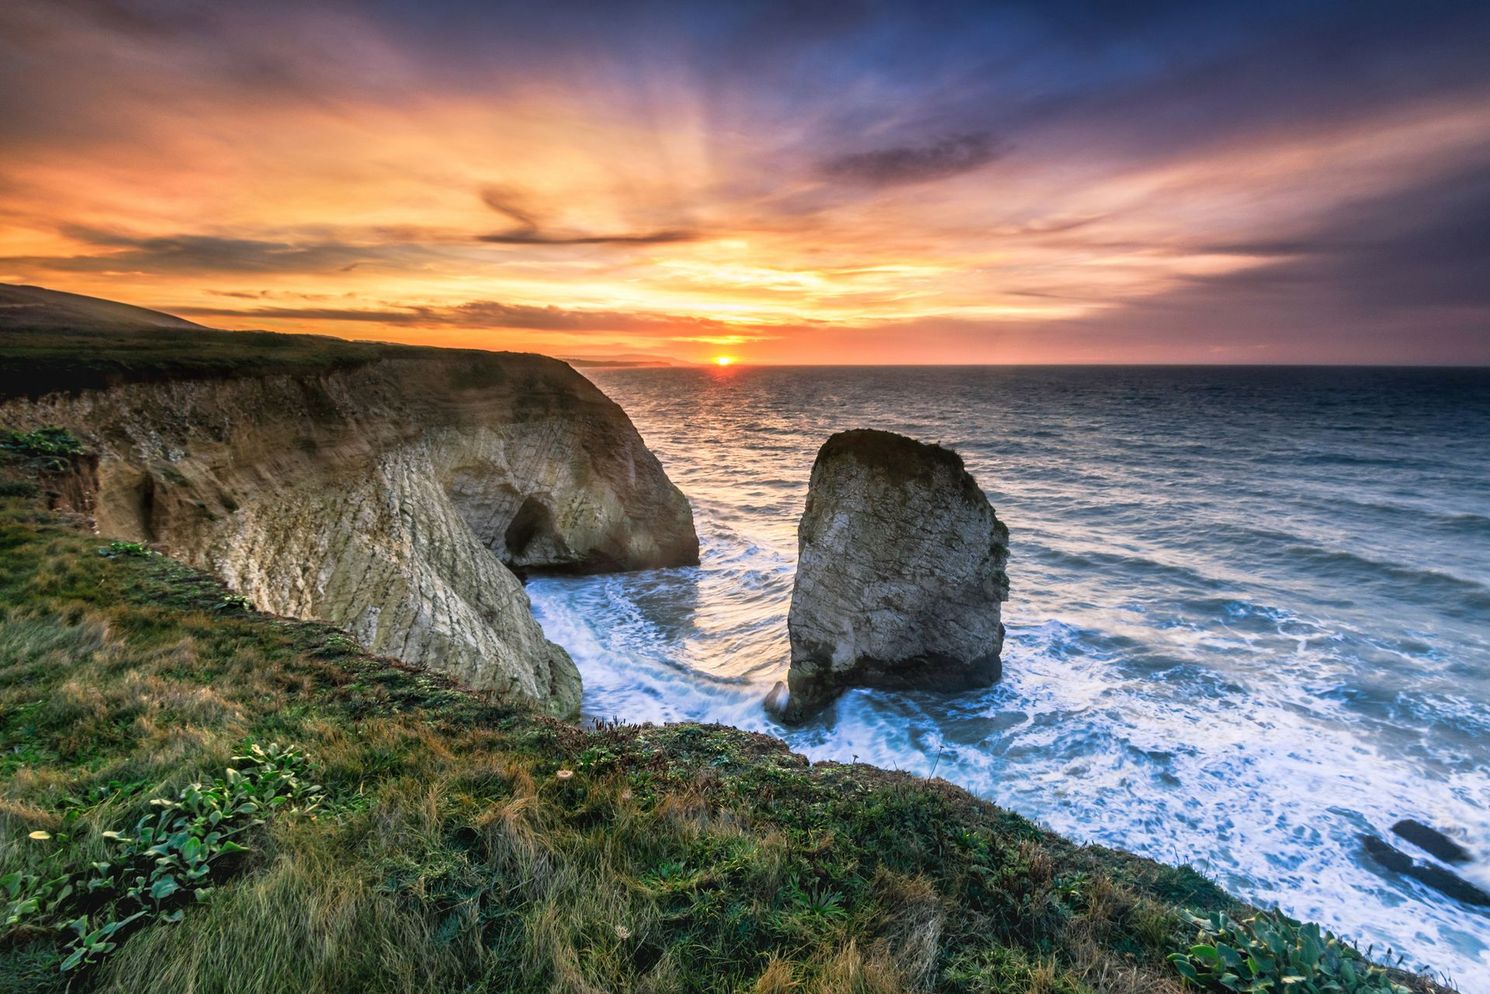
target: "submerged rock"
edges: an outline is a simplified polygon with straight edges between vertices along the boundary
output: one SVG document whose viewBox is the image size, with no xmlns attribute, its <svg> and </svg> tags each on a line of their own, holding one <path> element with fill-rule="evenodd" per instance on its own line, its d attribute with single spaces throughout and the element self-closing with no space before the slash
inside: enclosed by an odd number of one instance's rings
<svg viewBox="0 0 1490 994">
<path fill-rule="evenodd" d="M 1376 836 L 1364 835 L 1360 839 L 1366 852 L 1371 859 L 1384 869 L 1413 878 L 1446 896 L 1470 905 L 1485 907 L 1490 906 L 1490 894 L 1446 869 L 1433 863 L 1415 859 Z"/>
<path fill-rule="evenodd" d="M 764 700 L 764 706 L 767 712 L 778 717 L 784 715 L 787 709 L 789 694 L 787 684 L 783 681 L 776 681 Z"/>
<path fill-rule="evenodd" d="M 1467 863 L 1471 861 L 1471 855 L 1468 850 L 1443 833 L 1415 819 L 1403 819 L 1392 825 L 1392 832 L 1443 862 L 1453 864 Z"/>
<path fill-rule="evenodd" d="M 835 434 L 823 445 L 813 466 L 806 508 L 799 527 L 799 559 L 789 616 L 791 659 L 788 699 L 775 695 L 773 711 L 787 720 L 799 720 L 824 707 L 845 687 L 920 688 L 953 691 L 990 685 L 1001 676 L 1001 602 L 1007 599 L 1007 531 L 955 452 L 885 431 L 855 430 Z"/>
</svg>

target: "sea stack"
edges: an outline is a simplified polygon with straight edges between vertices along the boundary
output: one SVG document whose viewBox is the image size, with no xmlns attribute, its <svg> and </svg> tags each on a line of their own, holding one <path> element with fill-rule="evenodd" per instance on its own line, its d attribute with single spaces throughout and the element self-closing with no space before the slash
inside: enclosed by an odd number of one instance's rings
<svg viewBox="0 0 1490 994">
<path fill-rule="evenodd" d="M 824 708 L 845 688 L 855 686 L 956 691 L 991 685 L 1001 676 L 1001 603 L 1007 599 L 1008 532 L 956 452 L 890 432 L 861 429 L 834 434 L 820 449 L 812 470 L 806 508 L 799 527 L 799 559 L 789 616 L 791 655 L 787 694 L 775 690 L 767 706 L 786 721 L 799 721 Z"/>
</svg>

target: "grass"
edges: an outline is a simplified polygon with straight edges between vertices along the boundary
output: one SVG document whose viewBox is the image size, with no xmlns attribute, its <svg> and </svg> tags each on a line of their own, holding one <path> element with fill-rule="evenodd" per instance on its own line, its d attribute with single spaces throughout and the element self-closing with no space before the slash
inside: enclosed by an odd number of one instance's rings
<svg viewBox="0 0 1490 994">
<path fill-rule="evenodd" d="M 472 376 L 494 367 L 490 352 L 433 348 L 384 343 L 347 341 L 324 336 L 262 332 L 229 332 L 206 329 L 147 328 L 135 330 L 101 331 L 73 328 L 0 329 L 0 400 L 16 397 L 33 398 L 56 392 L 72 393 L 134 382 L 154 382 L 187 379 L 221 379 L 264 374 L 313 375 L 354 368 L 389 358 L 450 360 L 463 355 L 472 361 Z M 514 357 L 504 354 L 509 365 Z"/>
<path fill-rule="evenodd" d="M 654 992 L 1072 994 L 1180 992 L 1182 980 L 1166 956 L 1194 940 L 1185 912 L 1248 911 L 1192 871 L 1071 843 L 949 785 L 859 765 L 809 764 L 776 740 L 714 725 L 576 727 L 491 702 L 362 651 L 333 628 L 259 615 L 232 602 L 219 583 L 164 556 L 123 553 L 44 510 L 38 498 L 18 491 L 0 499 L 0 873 L 49 879 L 109 857 L 108 832 L 130 829 L 154 811 L 149 801 L 216 778 L 249 743 L 293 743 L 324 790 L 315 817 L 274 817 L 236 838 L 249 848 L 213 874 L 206 900 L 183 906 L 179 922 L 145 921 L 72 987 L 114 992 Z M 61 965 L 74 934 L 44 917 L 0 935 L 0 993 L 63 991 Z"/>
</svg>

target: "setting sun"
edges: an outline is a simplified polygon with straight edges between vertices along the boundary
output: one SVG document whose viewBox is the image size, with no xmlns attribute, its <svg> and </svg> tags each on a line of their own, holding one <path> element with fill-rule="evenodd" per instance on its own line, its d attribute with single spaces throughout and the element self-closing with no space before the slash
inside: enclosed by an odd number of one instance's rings
<svg viewBox="0 0 1490 994">
<path fill-rule="evenodd" d="M 721 355 L 714 358 L 714 363 L 717 365 L 723 367 L 731 365 L 735 361 L 733 357 Z"/>
</svg>

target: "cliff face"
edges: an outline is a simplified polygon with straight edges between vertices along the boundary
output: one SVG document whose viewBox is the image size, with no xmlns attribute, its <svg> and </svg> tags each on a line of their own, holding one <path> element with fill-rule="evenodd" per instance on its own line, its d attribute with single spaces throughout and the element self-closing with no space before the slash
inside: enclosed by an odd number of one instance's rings
<svg viewBox="0 0 1490 994">
<path fill-rule="evenodd" d="M 216 573 L 263 611 L 333 623 L 355 634 L 370 650 L 452 676 L 467 687 L 540 703 L 554 713 L 571 714 L 579 704 L 580 676 L 565 652 L 542 637 L 520 582 L 509 569 L 613 570 L 695 563 L 699 554 L 690 509 L 618 406 L 565 364 L 535 356 L 455 353 L 446 358 L 392 359 L 316 376 L 286 375 L 147 383 L 0 405 L 0 423 L 19 429 L 59 424 L 76 432 L 99 457 L 92 512 L 102 534 L 163 544 L 173 555 Z"/>
</svg>

